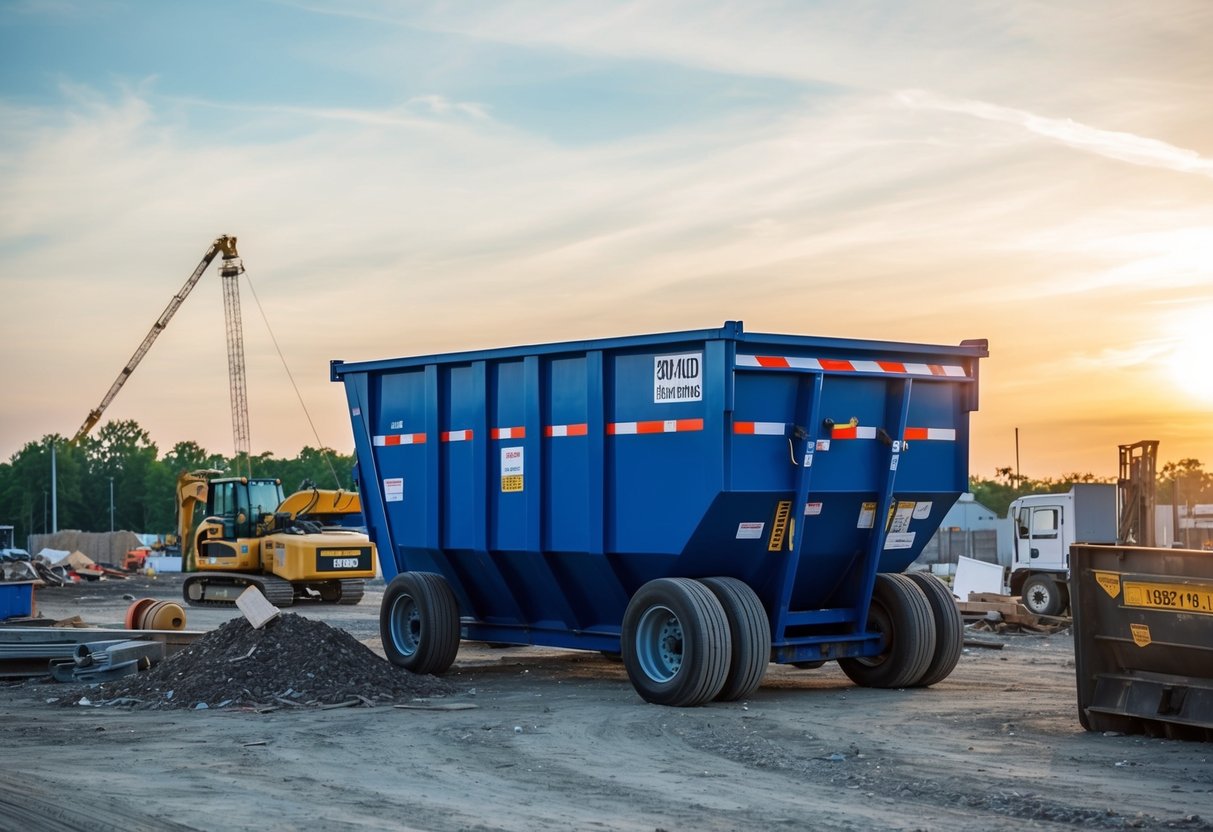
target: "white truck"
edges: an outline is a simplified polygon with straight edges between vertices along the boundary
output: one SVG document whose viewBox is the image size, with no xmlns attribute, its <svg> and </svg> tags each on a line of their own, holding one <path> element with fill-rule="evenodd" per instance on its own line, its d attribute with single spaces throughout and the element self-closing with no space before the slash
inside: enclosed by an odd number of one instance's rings
<svg viewBox="0 0 1213 832">
<path fill-rule="evenodd" d="M 1060 615 L 1069 605 L 1069 578 L 1070 546 L 1077 543 L 1112 544 L 1117 543 L 1117 487 L 1111 484 L 1075 484 L 1068 493 L 1024 496 L 1012 501 L 1008 511 L 1008 520 L 1012 525 L 1013 543 L 1010 586 L 1012 595 L 1020 595 L 1024 606 L 1033 613 L 1041 615 Z"/>
</svg>

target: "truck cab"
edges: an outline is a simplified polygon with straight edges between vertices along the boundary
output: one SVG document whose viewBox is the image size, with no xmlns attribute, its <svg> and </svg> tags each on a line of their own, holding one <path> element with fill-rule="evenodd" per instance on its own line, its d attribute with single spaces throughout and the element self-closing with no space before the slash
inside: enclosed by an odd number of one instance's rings
<svg viewBox="0 0 1213 832">
<path fill-rule="evenodd" d="M 1059 615 L 1069 606 L 1068 582 L 1071 545 L 1078 543 L 1111 544 L 1117 541 L 1117 503 L 1116 486 L 1109 484 L 1076 484 L 1067 493 L 1024 496 L 1013 501 L 1008 509 L 1008 520 L 1014 529 L 1010 587 L 1013 594 L 1021 595 L 1024 606 L 1037 615 Z"/>
</svg>

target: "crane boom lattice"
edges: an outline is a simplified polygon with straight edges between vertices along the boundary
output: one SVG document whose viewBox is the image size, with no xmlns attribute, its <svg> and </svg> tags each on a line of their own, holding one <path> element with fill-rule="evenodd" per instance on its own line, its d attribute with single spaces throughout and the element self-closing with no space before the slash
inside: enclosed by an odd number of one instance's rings
<svg viewBox="0 0 1213 832">
<path fill-rule="evenodd" d="M 246 381 L 239 289 L 239 276 L 244 270 L 239 259 L 225 259 L 220 269 L 224 299 L 230 394 L 234 447 L 238 465 L 242 465 L 247 469 L 246 473 L 251 476 L 249 455 L 251 447 Z"/>
</svg>

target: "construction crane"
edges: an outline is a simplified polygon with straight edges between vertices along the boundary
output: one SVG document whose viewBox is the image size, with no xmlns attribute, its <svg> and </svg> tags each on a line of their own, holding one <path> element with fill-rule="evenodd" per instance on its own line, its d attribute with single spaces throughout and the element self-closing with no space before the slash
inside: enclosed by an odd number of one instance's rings
<svg viewBox="0 0 1213 832">
<path fill-rule="evenodd" d="M 213 241 L 194 270 L 180 290 L 173 297 L 111 386 L 97 407 L 90 411 L 86 419 L 71 441 L 75 445 L 90 432 L 182 304 L 216 256 L 222 254 L 219 270 L 223 283 L 232 419 L 235 450 L 238 459 L 249 465 L 250 438 L 238 279 L 244 268 L 236 249 L 237 237 L 224 235 Z"/>
</svg>

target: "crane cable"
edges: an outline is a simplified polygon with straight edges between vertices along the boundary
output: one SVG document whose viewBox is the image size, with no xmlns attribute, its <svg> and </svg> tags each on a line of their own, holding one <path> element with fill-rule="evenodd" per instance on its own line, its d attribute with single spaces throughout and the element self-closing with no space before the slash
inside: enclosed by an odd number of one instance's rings
<svg viewBox="0 0 1213 832">
<path fill-rule="evenodd" d="M 313 433 L 319 450 L 332 475 L 337 488 L 341 489 L 341 484 L 327 449 L 321 441 L 311 416 L 271 327 L 248 273 L 244 272 L 244 276 L 264 323 L 298 399 Z"/>
</svg>

